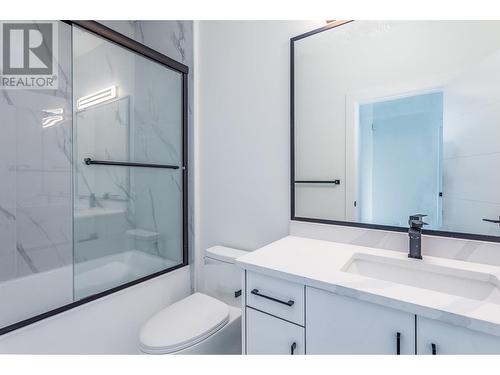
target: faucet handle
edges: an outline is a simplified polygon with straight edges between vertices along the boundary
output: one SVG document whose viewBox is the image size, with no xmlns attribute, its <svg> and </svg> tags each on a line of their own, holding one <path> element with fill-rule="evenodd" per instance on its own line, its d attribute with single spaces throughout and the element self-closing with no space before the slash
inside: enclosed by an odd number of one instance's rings
<svg viewBox="0 0 500 375">
<path fill-rule="evenodd" d="M 418 221 L 412 221 L 413 225 L 413 226 L 417 226 L 421 227 L 425 225 L 429 225 L 429 224 L 420 220 Z"/>
<path fill-rule="evenodd" d="M 420 228 L 424 225 L 429 225 L 421 219 L 429 215 L 423 214 L 415 214 L 409 216 L 409 220 L 408 222 L 410 227 L 418 227 Z"/>
</svg>

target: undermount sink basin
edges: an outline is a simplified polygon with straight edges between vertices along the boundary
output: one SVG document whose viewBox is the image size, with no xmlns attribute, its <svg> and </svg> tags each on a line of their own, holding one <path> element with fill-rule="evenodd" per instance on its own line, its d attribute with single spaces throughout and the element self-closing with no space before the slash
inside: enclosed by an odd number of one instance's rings
<svg viewBox="0 0 500 375">
<path fill-rule="evenodd" d="M 500 304 L 500 298 L 499 279 L 493 274 L 426 263 L 420 260 L 394 258 L 362 253 L 355 253 L 346 264 L 342 267 L 342 271 L 367 277 L 444 293 L 471 299 Z"/>
</svg>

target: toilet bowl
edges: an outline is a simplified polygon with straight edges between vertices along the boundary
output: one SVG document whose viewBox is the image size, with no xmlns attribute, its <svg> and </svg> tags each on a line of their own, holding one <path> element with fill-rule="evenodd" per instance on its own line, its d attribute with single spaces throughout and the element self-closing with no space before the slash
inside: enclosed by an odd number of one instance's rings
<svg viewBox="0 0 500 375">
<path fill-rule="evenodd" d="M 148 354 L 241 354 L 241 272 L 234 264 L 234 260 L 248 252 L 226 247 L 216 246 L 205 250 L 205 265 L 203 293 L 195 293 L 165 308 L 154 315 L 143 325 L 139 337 L 139 347 L 142 352 Z"/>
</svg>

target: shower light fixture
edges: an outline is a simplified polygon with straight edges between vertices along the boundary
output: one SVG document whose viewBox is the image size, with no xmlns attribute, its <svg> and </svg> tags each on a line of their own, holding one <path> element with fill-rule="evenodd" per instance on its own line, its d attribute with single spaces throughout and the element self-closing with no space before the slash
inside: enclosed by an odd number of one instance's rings
<svg viewBox="0 0 500 375">
<path fill-rule="evenodd" d="M 81 110 L 113 99 L 117 97 L 117 86 L 110 86 L 110 87 L 100 90 L 88 95 L 82 97 L 77 100 L 77 110 Z"/>
<path fill-rule="evenodd" d="M 64 109 L 62 108 L 57 108 L 53 109 L 46 109 L 41 112 L 43 112 L 48 115 L 43 118 L 42 119 L 42 128 L 46 128 L 51 127 L 59 123 L 64 120 Z"/>
<path fill-rule="evenodd" d="M 47 117 L 42 120 L 42 128 L 48 128 L 53 126 L 57 124 L 63 120 L 63 116 L 49 116 L 51 117 Z"/>
</svg>

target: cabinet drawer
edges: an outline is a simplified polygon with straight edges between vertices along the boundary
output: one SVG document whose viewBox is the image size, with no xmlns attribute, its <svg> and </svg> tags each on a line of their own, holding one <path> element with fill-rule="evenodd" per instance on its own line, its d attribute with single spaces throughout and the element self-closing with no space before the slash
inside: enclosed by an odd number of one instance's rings
<svg viewBox="0 0 500 375">
<path fill-rule="evenodd" d="M 248 307 L 246 309 L 246 354 L 292 354 L 296 355 L 301 354 L 305 354 L 305 335 L 304 328 Z"/>
<path fill-rule="evenodd" d="M 267 276 L 249 271 L 246 271 L 246 305 L 303 326 L 304 324 L 304 301 L 305 289 L 303 285 L 298 284 Z"/>
</svg>

